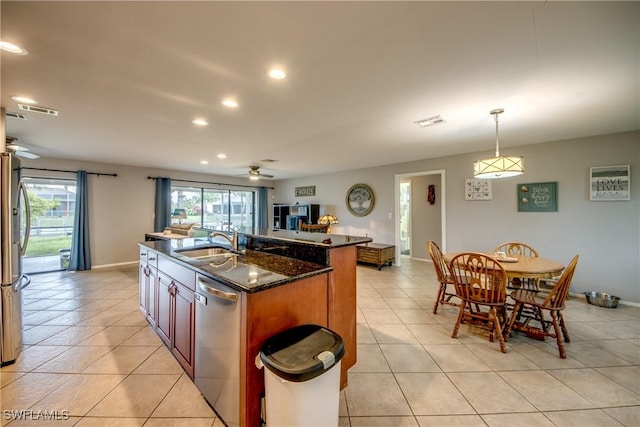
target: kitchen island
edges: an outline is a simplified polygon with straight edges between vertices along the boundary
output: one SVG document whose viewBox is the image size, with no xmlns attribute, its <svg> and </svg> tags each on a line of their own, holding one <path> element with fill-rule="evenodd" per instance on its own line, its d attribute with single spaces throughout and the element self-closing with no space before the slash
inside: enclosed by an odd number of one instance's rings
<svg viewBox="0 0 640 427">
<path fill-rule="evenodd" d="M 371 239 L 348 236 L 329 235 L 311 236 L 316 233 L 267 232 L 259 234 L 241 234 L 239 251 L 214 250 L 206 248 L 229 246 L 226 242 L 208 238 L 153 241 L 140 243 L 140 306 L 150 323 L 198 386 L 200 369 L 217 362 L 225 367 L 219 371 L 229 371 L 229 362 L 237 360 L 227 377 L 208 380 L 217 389 L 216 396 L 226 393 L 238 396 L 237 409 L 227 401 L 202 392 L 228 425 L 260 426 L 260 399 L 264 392 L 263 374 L 255 365 L 255 358 L 267 338 L 294 326 L 309 323 L 324 326 L 340 334 L 345 342 L 346 353 L 342 364 L 341 387 L 347 386 L 347 370 L 356 360 L 355 323 L 355 291 L 356 253 L 354 245 Z M 206 310 L 207 293 L 203 291 L 211 281 L 237 294 L 237 326 L 222 320 L 209 328 L 197 327 L 196 317 Z M 219 341 L 216 328 L 228 331 L 237 328 L 236 339 L 215 349 L 210 348 L 211 341 Z M 196 352 L 198 344 L 207 351 Z"/>
</svg>

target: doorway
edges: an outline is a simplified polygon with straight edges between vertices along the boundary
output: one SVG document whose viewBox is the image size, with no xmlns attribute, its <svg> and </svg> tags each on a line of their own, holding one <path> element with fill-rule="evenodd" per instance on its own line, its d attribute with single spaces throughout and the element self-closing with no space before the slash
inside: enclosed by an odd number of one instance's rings
<svg viewBox="0 0 640 427">
<path fill-rule="evenodd" d="M 76 193 L 76 179 L 45 178 L 27 177 L 22 178 L 28 194 L 31 213 L 31 228 L 25 254 L 23 258 L 23 272 L 30 274 L 66 270 L 69 264 L 71 246 L 74 224 Z"/>
<path fill-rule="evenodd" d="M 433 170 L 402 174 L 396 174 L 395 179 L 395 228 L 396 264 L 401 266 L 402 258 L 408 256 L 403 253 L 407 250 L 403 245 L 408 241 L 409 247 L 409 258 L 426 261 L 430 260 L 426 244 L 428 240 L 435 240 L 445 252 L 446 248 L 446 183 L 444 170 Z M 407 236 L 403 236 L 403 230 L 406 230 Z M 407 213 L 402 212 L 407 209 Z"/>
<path fill-rule="evenodd" d="M 400 182 L 400 252 L 402 255 L 409 256 L 411 255 L 411 180 L 404 180 Z"/>
</svg>

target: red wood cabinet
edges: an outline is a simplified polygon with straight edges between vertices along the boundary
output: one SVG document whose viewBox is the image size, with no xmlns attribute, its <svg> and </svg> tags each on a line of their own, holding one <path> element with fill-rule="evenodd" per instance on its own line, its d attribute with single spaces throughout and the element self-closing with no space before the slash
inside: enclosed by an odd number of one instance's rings
<svg viewBox="0 0 640 427">
<path fill-rule="evenodd" d="M 194 299 L 195 279 L 195 272 L 174 263 L 160 256 L 157 283 L 157 302 L 156 331 L 162 340 L 169 348 L 188 374 L 193 378 L 194 371 L 195 313 Z M 183 283 L 166 274 L 165 269 L 189 282 Z"/>
</svg>

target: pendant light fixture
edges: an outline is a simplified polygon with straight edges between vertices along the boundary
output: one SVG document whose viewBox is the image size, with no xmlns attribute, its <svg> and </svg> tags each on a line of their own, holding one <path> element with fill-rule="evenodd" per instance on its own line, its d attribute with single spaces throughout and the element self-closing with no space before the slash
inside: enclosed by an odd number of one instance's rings
<svg viewBox="0 0 640 427">
<path fill-rule="evenodd" d="M 496 146 L 495 157 L 474 161 L 474 177 L 481 179 L 506 178 L 524 174 L 523 157 L 516 157 L 500 156 L 499 151 L 498 126 L 498 115 L 504 112 L 504 109 L 499 108 L 490 111 L 490 114 L 494 116 L 496 127 Z"/>
</svg>

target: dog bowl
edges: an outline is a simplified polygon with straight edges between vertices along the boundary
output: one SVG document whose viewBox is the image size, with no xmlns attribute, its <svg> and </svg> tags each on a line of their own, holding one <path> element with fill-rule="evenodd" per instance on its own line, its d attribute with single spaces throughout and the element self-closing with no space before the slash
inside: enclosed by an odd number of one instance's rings
<svg viewBox="0 0 640 427">
<path fill-rule="evenodd" d="M 619 297 L 611 295 L 606 293 L 600 292 L 585 292 L 586 299 L 589 304 L 596 305 L 601 307 L 612 308 L 616 308 L 620 299 Z"/>
</svg>

